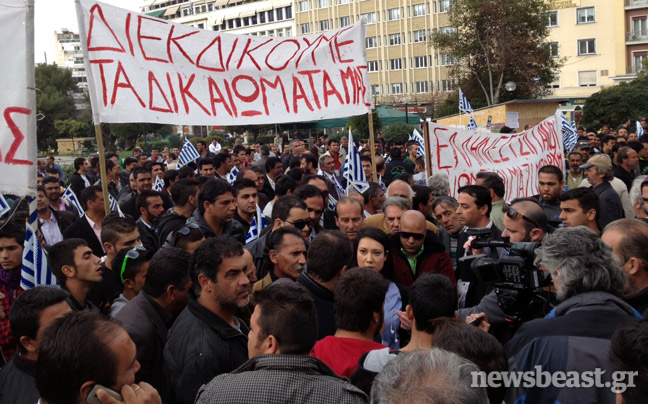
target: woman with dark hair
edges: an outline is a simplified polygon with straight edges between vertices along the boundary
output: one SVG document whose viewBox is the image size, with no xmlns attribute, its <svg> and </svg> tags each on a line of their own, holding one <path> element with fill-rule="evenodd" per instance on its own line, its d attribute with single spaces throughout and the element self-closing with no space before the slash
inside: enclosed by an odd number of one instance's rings
<svg viewBox="0 0 648 404">
<path fill-rule="evenodd" d="M 369 227 L 361 230 L 358 234 L 354 243 L 355 255 L 355 266 L 373 269 L 382 274 L 385 279 L 389 280 L 389 287 L 385 298 L 384 311 L 385 328 L 382 337 L 382 343 L 394 350 L 398 350 L 409 341 L 409 332 L 401 328 L 401 320 L 398 315 L 398 311 L 404 311 L 408 303 L 409 294 L 406 287 L 394 281 L 393 266 L 390 251 L 391 246 L 389 237 L 380 229 Z"/>
</svg>

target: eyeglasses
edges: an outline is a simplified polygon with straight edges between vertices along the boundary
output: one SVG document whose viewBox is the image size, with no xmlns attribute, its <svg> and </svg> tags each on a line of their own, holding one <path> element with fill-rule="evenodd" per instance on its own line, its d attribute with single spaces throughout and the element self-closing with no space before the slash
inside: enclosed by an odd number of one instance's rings
<svg viewBox="0 0 648 404">
<path fill-rule="evenodd" d="M 310 226 L 310 220 L 306 219 L 301 219 L 293 222 L 286 220 L 287 223 L 292 224 L 295 228 L 300 229 L 302 229 L 307 226 Z"/>
<path fill-rule="evenodd" d="M 525 221 L 533 225 L 534 227 L 542 229 L 543 227 L 539 225 L 533 220 L 529 218 L 517 211 L 509 205 L 508 204 L 504 204 L 502 208 L 502 212 L 506 214 L 509 218 L 514 220 L 520 217 Z"/>
<path fill-rule="evenodd" d="M 425 234 L 415 233 L 400 231 L 399 234 L 400 237 L 404 239 L 415 238 L 413 239 L 419 241 L 424 239 L 425 238 Z"/>
<path fill-rule="evenodd" d="M 199 229 L 199 225 L 195 223 L 191 222 L 187 222 L 187 223 L 177 230 L 172 232 L 171 234 L 171 238 L 170 243 L 172 247 L 176 247 L 180 235 L 184 236 L 188 236 L 190 233 L 192 229 Z"/>
<path fill-rule="evenodd" d="M 123 261 L 121 269 L 120 276 L 122 283 L 124 283 L 124 274 L 126 267 L 128 258 L 129 259 L 138 259 L 140 256 L 140 252 L 145 252 L 146 250 L 147 249 L 140 245 L 136 245 L 136 246 L 129 250 L 126 254 Z"/>
</svg>

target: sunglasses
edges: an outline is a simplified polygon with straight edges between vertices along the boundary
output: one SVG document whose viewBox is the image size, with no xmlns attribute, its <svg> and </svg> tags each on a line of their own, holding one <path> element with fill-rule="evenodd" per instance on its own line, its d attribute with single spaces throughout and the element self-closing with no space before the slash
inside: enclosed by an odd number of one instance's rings
<svg viewBox="0 0 648 404">
<path fill-rule="evenodd" d="M 514 220 L 520 217 L 525 221 L 533 225 L 534 227 L 542 229 L 542 226 L 538 225 L 536 222 L 517 211 L 509 205 L 508 204 L 504 204 L 502 208 L 502 212 L 506 214 L 510 219 Z"/>
<path fill-rule="evenodd" d="M 301 219 L 293 222 L 286 220 L 287 223 L 292 224 L 295 228 L 300 229 L 302 229 L 307 226 L 310 226 L 310 220 L 306 219 Z"/>
<path fill-rule="evenodd" d="M 137 245 L 128 251 L 125 256 L 122 265 L 121 269 L 120 276 L 122 283 L 124 283 L 124 274 L 126 267 L 128 259 L 138 259 L 140 256 L 140 252 L 145 252 L 146 250 L 143 246 L 139 245 Z"/>
<path fill-rule="evenodd" d="M 172 247 L 176 247 L 176 245 L 178 241 L 180 235 L 184 236 L 188 236 L 190 233 L 192 229 L 199 229 L 199 225 L 196 225 L 198 224 L 192 222 L 188 222 L 182 227 L 177 230 L 172 232 L 171 234 L 171 238 L 169 241 Z"/>
<path fill-rule="evenodd" d="M 413 239 L 419 241 L 424 239 L 425 238 L 425 234 L 416 233 L 406 232 L 400 231 L 399 234 L 400 237 L 404 239 L 415 238 Z"/>
</svg>

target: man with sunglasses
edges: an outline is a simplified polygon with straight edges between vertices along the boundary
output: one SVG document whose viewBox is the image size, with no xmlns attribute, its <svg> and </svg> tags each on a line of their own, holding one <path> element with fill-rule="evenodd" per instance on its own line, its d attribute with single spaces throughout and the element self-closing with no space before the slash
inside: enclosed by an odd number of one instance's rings
<svg viewBox="0 0 648 404">
<path fill-rule="evenodd" d="M 447 277 L 451 282 L 456 283 L 455 276 L 450 256 L 440 239 L 432 232 L 427 230 L 425 216 L 418 211 L 408 210 L 401 215 L 399 232 L 391 236 L 394 274 L 395 280 L 409 288 L 422 273 L 433 272 L 439 273 Z"/>
<path fill-rule="evenodd" d="M 113 273 L 123 288 L 123 292 L 115 299 L 110 307 L 110 316 L 114 317 L 123 309 L 125 305 L 139 293 L 144 285 L 147 275 L 150 262 L 153 252 L 140 245 L 137 245 L 132 248 L 121 250 L 112 261 Z"/>
</svg>

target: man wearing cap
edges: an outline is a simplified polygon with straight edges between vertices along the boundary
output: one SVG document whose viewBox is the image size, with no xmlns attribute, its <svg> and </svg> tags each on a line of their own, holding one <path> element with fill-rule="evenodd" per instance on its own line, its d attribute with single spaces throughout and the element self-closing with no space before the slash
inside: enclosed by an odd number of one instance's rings
<svg viewBox="0 0 648 404">
<path fill-rule="evenodd" d="M 603 229 L 609 223 L 618 219 L 624 218 L 623 207 L 619 196 L 609 182 L 614 178 L 612 171 L 612 165 L 609 156 L 602 154 L 597 154 L 589 159 L 581 168 L 585 170 L 585 174 L 589 182 L 596 193 L 599 197 L 601 207 L 598 222 L 599 228 Z"/>
<path fill-rule="evenodd" d="M 578 141 L 574 149 L 574 151 L 580 153 L 582 157 L 583 160 L 585 161 L 589 160 L 591 147 L 589 142 L 585 140 L 582 140 Z"/>
</svg>

